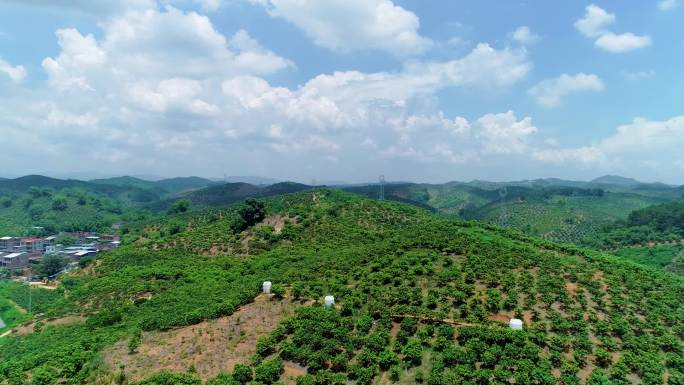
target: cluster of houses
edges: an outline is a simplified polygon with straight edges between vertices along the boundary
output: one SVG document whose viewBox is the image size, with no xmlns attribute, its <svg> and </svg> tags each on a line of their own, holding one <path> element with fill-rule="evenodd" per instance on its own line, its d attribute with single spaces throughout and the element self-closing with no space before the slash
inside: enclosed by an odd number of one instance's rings
<svg viewBox="0 0 684 385">
<path fill-rule="evenodd" d="M 16 237 L 8 236 L 0 237 L 0 267 L 12 269 L 21 269 L 26 267 L 31 263 L 39 262 L 45 255 L 61 255 L 68 258 L 71 262 L 76 262 L 85 257 L 95 254 L 100 251 L 109 250 L 118 247 L 120 241 L 118 235 L 110 235 L 82 232 L 76 233 L 65 233 L 60 235 L 68 236 L 76 240 L 75 244 L 67 246 L 57 243 L 58 236 L 40 237 Z"/>
</svg>

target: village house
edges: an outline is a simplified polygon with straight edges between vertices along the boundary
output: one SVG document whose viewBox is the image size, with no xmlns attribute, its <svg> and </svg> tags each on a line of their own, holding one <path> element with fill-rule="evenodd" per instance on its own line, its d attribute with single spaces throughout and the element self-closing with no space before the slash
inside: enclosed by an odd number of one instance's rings
<svg viewBox="0 0 684 385">
<path fill-rule="evenodd" d="M 0 267 L 12 269 L 22 268 L 27 266 L 29 262 L 29 254 L 21 252 L 16 253 L 12 253 L 8 254 L 0 253 Z"/>
<path fill-rule="evenodd" d="M 11 250 L 15 250 L 19 245 L 19 239 L 14 237 L 6 236 L 0 238 L 0 250 L 11 251 Z"/>
<path fill-rule="evenodd" d="M 40 238 L 22 238 L 19 245 L 22 250 L 31 253 L 43 253 L 44 244 L 44 240 Z"/>
</svg>

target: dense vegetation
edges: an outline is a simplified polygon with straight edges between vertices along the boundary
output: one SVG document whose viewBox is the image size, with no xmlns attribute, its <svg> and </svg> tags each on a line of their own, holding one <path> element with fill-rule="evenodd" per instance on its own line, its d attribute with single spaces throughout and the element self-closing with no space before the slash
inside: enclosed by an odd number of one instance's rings
<svg viewBox="0 0 684 385">
<path fill-rule="evenodd" d="M 597 244 L 602 247 L 611 248 L 627 245 L 637 245 L 649 243 L 659 243 L 684 240 L 684 202 L 670 202 L 633 211 L 626 220 L 617 222 L 603 231 L 598 237 Z"/>
<path fill-rule="evenodd" d="M 138 197 L 119 194 L 111 195 L 79 187 L 68 187 L 60 189 L 54 189 L 47 187 L 31 186 L 26 192 L 11 192 L 0 190 L 0 233 L 4 235 L 24 235 L 33 234 L 38 235 L 49 234 L 61 231 L 107 231 L 114 222 L 138 220 L 148 215 L 135 200 Z"/>
<path fill-rule="evenodd" d="M 0 235 L 10 235 L 14 236 L 51 234 L 62 231 L 108 231 L 113 222 L 138 223 L 164 216 L 168 212 L 177 213 L 235 203 L 250 197 L 264 197 L 306 190 L 309 186 L 288 182 L 265 186 L 256 186 L 244 183 L 219 183 L 198 177 L 175 178 L 156 181 L 148 181 L 131 177 L 122 177 L 89 181 L 62 180 L 38 176 L 27 176 L 15 179 L 0 179 Z"/>
<path fill-rule="evenodd" d="M 543 237 L 547 239 L 560 242 L 583 243 L 604 227 L 618 220 L 626 218 L 632 211 L 663 202 L 663 198 L 626 191 L 622 185 L 613 186 L 602 183 L 598 185 L 575 182 L 554 180 L 523 183 L 494 184 L 485 182 L 451 183 L 436 185 L 403 183 L 385 185 L 385 197 L 389 199 L 413 204 L 444 215 L 482 221 L 522 231 L 530 235 Z M 375 198 L 379 197 L 379 185 L 347 187 L 345 190 Z"/>
<path fill-rule="evenodd" d="M 128 381 L 125 368 L 107 367 L 100 354 L 103 348 L 119 340 L 128 340 L 133 352 L 140 333 L 178 327 L 228 315 L 255 298 L 264 279 L 286 289 L 288 300 L 297 301 L 297 311 L 257 343 L 255 356 L 225 374 L 209 380 L 208 384 L 274 384 L 281 380 L 286 361 L 303 366 L 308 373 L 297 378 L 297 385 L 394 383 L 461 384 L 684 384 L 684 281 L 668 273 L 626 262 L 616 257 L 541 240 L 505 230 L 433 216 L 416 207 L 393 202 L 377 202 L 331 189 L 265 199 L 263 211 L 258 203 L 174 215 L 159 223 L 131 229 L 123 247 L 105 256 L 99 264 L 61 279 L 61 287 L 41 308 L 48 318 L 76 314 L 87 317 L 85 323 L 38 326 L 33 334 L 0 338 L 0 383 L 66 384 L 121 383 Z M 191 367 L 187 373 L 158 373 L 140 384 L 202 384 Z M 505 323 L 514 315 L 526 320 L 524 331 L 511 331 Z M 339 306 L 324 310 L 320 300 L 331 293 Z"/>
</svg>

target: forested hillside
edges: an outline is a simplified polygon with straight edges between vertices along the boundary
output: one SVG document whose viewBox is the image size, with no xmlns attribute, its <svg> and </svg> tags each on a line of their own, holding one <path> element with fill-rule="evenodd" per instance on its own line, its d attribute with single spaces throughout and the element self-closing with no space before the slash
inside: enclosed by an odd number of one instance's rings
<svg viewBox="0 0 684 385">
<path fill-rule="evenodd" d="M 105 184 L 123 187 L 133 187 L 153 192 L 161 198 L 178 195 L 214 185 L 219 183 L 204 178 L 194 177 L 181 177 L 158 180 L 159 181 L 150 181 L 128 176 L 93 180 L 89 182 L 100 184 Z"/>
<path fill-rule="evenodd" d="M 606 247 L 614 247 L 626 245 L 636 245 L 650 243 L 661 243 L 673 241 L 679 241 L 684 239 L 684 202 L 680 201 L 651 206 L 640 210 L 636 210 L 629 214 L 628 218 L 623 221 L 619 221 L 612 226 L 608 227 L 603 233 L 599 234 L 599 245 Z"/>
<path fill-rule="evenodd" d="M 389 184 L 384 187 L 386 199 L 409 203 L 426 208 L 443 215 L 454 216 L 466 219 L 472 219 L 522 231 L 528 234 L 560 242 L 583 243 L 603 227 L 621 219 L 625 219 L 632 211 L 666 201 L 666 198 L 629 192 L 613 192 L 609 190 L 624 191 L 623 185 L 610 186 L 603 184 L 604 189 L 588 183 L 570 182 L 555 180 L 542 180 L 527 182 L 496 183 L 482 182 L 460 183 L 456 182 L 438 185 L 404 183 L 400 184 Z M 346 187 L 345 190 L 374 198 L 379 198 L 379 185 L 362 186 Z"/>
<path fill-rule="evenodd" d="M 137 220 L 147 215 L 142 208 L 144 204 L 158 199 L 156 195 L 150 192 L 131 187 L 109 186 L 73 180 L 61 180 L 38 176 L 29 176 L 16 179 L 0 180 L 0 233 L 4 235 L 24 235 L 31 232 L 44 233 L 53 233 L 59 231 L 101 231 L 109 228 L 113 222 Z M 42 230 L 30 230 L 34 227 L 42 227 Z"/>
<path fill-rule="evenodd" d="M 684 279 L 595 252 L 560 245 L 487 226 L 437 217 L 414 206 L 393 202 L 379 202 L 333 190 L 317 190 L 265 199 L 265 207 L 256 201 L 229 207 L 181 214 L 154 225 L 131 229 L 126 245 L 83 270 L 62 278 L 55 296 L 40 303 L 47 318 L 0 339 L 0 383 L 65 384 L 246 384 L 493 384 L 684 384 Z M 514 315 L 524 320 L 523 331 L 509 330 L 507 323 Z M 335 295 L 336 306 L 327 310 L 321 305 L 324 295 Z M 275 283 L 271 295 L 258 295 L 264 280 Z M 19 286 L 11 292 L 22 303 Z"/>
</svg>

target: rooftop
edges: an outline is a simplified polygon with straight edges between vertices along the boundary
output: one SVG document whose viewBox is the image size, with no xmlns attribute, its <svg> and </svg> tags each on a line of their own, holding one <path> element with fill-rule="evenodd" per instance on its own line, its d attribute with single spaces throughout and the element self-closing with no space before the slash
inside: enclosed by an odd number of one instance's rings
<svg viewBox="0 0 684 385">
<path fill-rule="evenodd" d="M 6 255 L 1 258 L 5 259 L 13 259 L 20 256 L 24 254 L 25 253 L 13 253 Z"/>
</svg>

